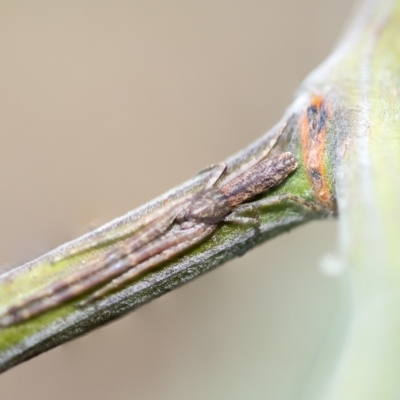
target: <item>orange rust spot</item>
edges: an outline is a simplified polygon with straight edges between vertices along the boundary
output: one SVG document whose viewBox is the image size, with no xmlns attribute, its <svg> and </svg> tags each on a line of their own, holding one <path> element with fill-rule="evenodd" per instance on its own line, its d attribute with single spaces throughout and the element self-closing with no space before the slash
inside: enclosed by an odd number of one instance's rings
<svg viewBox="0 0 400 400">
<path fill-rule="evenodd" d="M 321 95 L 315 95 L 307 109 L 300 118 L 300 130 L 303 153 L 303 160 L 307 171 L 308 177 L 317 200 L 327 208 L 331 210 L 335 208 L 333 197 L 330 190 L 324 160 L 326 150 L 327 134 L 327 123 L 330 116 L 330 111 Z"/>
</svg>

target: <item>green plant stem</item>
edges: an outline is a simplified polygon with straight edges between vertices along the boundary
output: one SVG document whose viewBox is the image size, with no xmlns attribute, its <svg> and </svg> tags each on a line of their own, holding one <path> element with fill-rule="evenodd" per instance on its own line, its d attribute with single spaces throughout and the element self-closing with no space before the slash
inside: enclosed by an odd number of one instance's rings
<svg viewBox="0 0 400 400">
<path fill-rule="evenodd" d="M 312 201 L 316 200 L 307 172 L 301 135 L 301 118 L 306 113 L 313 96 L 320 96 L 329 106 L 329 121 L 323 157 L 330 188 L 336 188 L 341 226 L 342 261 L 348 269 L 352 301 L 352 318 L 344 342 L 337 346 L 342 350 L 326 357 L 324 362 L 329 365 L 326 376 L 315 385 L 306 398 L 341 399 L 396 399 L 400 390 L 400 340 L 400 276 L 398 269 L 400 258 L 397 241 L 400 236 L 399 217 L 400 186 L 398 182 L 400 126 L 400 0 L 366 0 L 359 8 L 350 29 L 327 61 L 307 78 L 295 101 L 282 118 L 290 125 L 273 152 L 291 151 L 299 161 L 299 169 L 281 185 L 266 196 L 289 193 Z M 60 306 L 33 319 L 0 331 L 0 370 L 4 370 L 48 349 L 89 331 L 120 316 L 264 241 L 318 216 L 292 204 L 284 204 L 260 210 L 261 235 L 257 236 L 253 228 L 223 223 L 214 237 L 125 287 L 116 293 L 107 296 L 95 306 L 77 309 L 74 301 Z M 68 254 L 77 246 L 122 230 L 135 219 L 151 212 L 170 200 L 202 186 L 210 173 L 206 171 L 148 204 L 93 232 L 7 274 L 0 277 L 0 297 L 2 306 L 7 307 L 63 276 L 103 256 L 108 248 L 101 247 L 53 264 L 54 257 Z M 272 130 L 261 139 L 229 160 L 230 171 L 237 168 L 255 153 L 261 152 L 273 134 Z"/>
<path fill-rule="evenodd" d="M 0 330 L 0 370 L 5 370 L 33 356 L 89 331 L 126 313 L 236 256 L 241 255 L 257 244 L 318 216 L 298 205 L 288 203 L 259 210 L 260 231 L 251 226 L 229 223 L 221 224 L 215 234 L 182 255 L 143 275 L 121 290 L 106 296 L 94 305 L 78 309 L 77 302 L 85 298 L 87 294 L 66 304 L 62 304 L 36 317 Z M 57 249 L 0 277 L 0 293 L 2 312 L 54 282 L 91 263 L 101 260 L 111 247 L 119 245 L 114 241 L 70 256 L 77 248 L 88 247 L 91 243 L 105 240 L 116 235 L 123 235 L 132 222 L 145 215 L 150 215 L 163 205 L 189 192 L 197 190 L 206 183 L 212 171 L 206 170 L 181 186 L 174 189 L 159 198 L 89 234 Z M 292 120 L 272 152 L 279 153 L 288 150 L 295 154 L 300 163 L 296 171 L 278 187 L 271 191 L 268 196 L 279 194 L 291 193 L 312 201 L 313 197 L 301 158 L 296 119 Z M 275 133 L 278 126 L 257 142 L 228 161 L 229 167 L 228 174 L 242 165 L 246 160 L 263 151 Z M 297 108 L 290 111 L 291 115 L 296 114 Z"/>
</svg>

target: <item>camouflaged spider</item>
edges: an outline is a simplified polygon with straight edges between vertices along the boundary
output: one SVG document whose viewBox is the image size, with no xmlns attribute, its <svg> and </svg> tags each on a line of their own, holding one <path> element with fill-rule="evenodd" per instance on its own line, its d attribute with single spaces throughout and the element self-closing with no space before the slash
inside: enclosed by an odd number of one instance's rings
<svg viewBox="0 0 400 400">
<path fill-rule="evenodd" d="M 252 203 L 242 203 L 279 184 L 292 172 L 297 168 L 297 162 L 289 151 L 270 158 L 266 158 L 284 130 L 286 124 L 274 136 L 261 154 L 253 158 L 218 186 L 219 179 L 225 175 L 226 163 L 220 163 L 213 166 L 211 176 L 205 186 L 198 192 L 185 195 L 138 221 L 134 226 L 139 228 L 136 232 L 133 226 L 130 237 L 117 245 L 101 259 L 53 283 L 17 304 L 8 308 L 0 317 L 0 327 L 6 327 L 33 317 L 99 287 L 96 291 L 77 304 L 82 307 L 101 298 L 106 294 L 120 287 L 140 274 L 176 256 L 211 235 L 221 222 L 251 223 L 258 229 L 258 219 L 243 216 L 243 212 L 289 200 L 299 203 L 319 213 L 322 209 L 317 205 L 290 194 L 268 197 Z M 92 249 L 104 244 L 99 241 L 68 255 L 69 258 L 76 253 Z M 119 240 L 119 236 L 111 239 Z"/>
</svg>

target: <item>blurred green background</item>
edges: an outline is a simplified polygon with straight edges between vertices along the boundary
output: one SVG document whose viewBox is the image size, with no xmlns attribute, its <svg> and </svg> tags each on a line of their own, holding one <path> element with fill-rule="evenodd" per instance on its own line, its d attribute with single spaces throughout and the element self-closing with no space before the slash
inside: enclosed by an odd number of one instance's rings
<svg viewBox="0 0 400 400">
<path fill-rule="evenodd" d="M 36 256 L 122 214 L 189 178 L 207 165 L 223 159 L 250 143 L 277 122 L 303 78 L 329 54 L 349 15 L 352 4 L 347 0 L 225 1 L 155 1 L 147 0 L 125 1 L 40 1 L 0 2 L 0 117 L 0 206 L 0 262 L 4 270 Z M 273 240 L 197 280 L 157 300 L 117 322 L 38 357 L 0 376 L 1 399 L 150 399 L 299 399 L 341 306 L 344 279 L 321 272 L 321 260 L 336 249 L 337 224 L 333 221 L 315 222 Z"/>
</svg>

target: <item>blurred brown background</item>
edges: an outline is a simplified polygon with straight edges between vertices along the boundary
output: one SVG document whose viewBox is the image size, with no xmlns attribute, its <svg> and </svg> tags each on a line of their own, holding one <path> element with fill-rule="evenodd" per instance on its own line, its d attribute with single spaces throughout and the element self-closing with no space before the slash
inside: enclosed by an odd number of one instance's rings
<svg viewBox="0 0 400 400">
<path fill-rule="evenodd" d="M 261 135 L 279 119 L 302 79 L 329 54 L 349 14 L 351 3 L 347 0 L 225 1 L 214 0 L 58 1 L 1 1 L 0 6 L 0 190 L 0 261 L 4 269 L 31 258 L 124 213 L 190 177 L 206 165 L 224 159 Z M 274 240 L 146 306 L 118 322 L 40 356 L 0 376 L 1 399 L 223 399 L 294 399 L 302 391 L 340 303 L 342 280 L 324 275 L 318 267 L 323 256 L 335 250 L 336 222 L 330 221 L 310 224 Z"/>
</svg>

